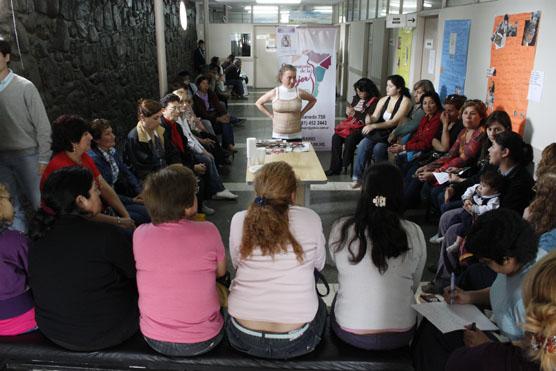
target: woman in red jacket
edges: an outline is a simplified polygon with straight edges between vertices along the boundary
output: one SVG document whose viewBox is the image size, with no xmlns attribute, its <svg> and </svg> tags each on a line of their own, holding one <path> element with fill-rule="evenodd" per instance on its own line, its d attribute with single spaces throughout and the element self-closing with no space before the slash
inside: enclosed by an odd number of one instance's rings
<svg viewBox="0 0 556 371">
<path fill-rule="evenodd" d="M 432 140 L 436 137 L 441 126 L 440 116 L 443 109 L 438 94 L 434 92 L 427 92 L 421 98 L 420 103 L 425 113 L 419 124 L 418 128 L 410 138 L 406 144 L 394 144 L 389 147 L 388 151 L 397 155 L 397 163 L 403 170 L 410 163 L 420 155 L 418 154 L 432 149 Z"/>
</svg>

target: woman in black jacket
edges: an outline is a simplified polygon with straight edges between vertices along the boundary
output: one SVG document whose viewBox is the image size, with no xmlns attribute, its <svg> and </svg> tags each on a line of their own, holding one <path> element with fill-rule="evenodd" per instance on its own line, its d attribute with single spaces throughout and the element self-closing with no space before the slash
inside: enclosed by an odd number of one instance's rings
<svg viewBox="0 0 556 371">
<path fill-rule="evenodd" d="M 90 170 L 76 166 L 61 168 L 50 175 L 44 185 L 42 192 L 42 205 L 32 222 L 30 228 L 31 245 L 29 255 L 30 286 L 35 300 L 36 321 L 41 332 L 53 342 L 67 349 L 78 351 L 93 351 L 116 345 L 131 337 L 138 329 L 138 313 L 134 263 L 131 242 L 122 229 L 112 224 L 95 222 L 90 219 L 100 212 L 102 206 L 97 185 Z"/>
</svg>

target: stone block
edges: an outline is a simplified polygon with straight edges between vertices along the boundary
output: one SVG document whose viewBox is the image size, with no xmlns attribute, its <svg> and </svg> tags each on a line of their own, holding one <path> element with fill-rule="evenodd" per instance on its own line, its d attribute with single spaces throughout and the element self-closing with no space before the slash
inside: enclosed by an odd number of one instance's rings
<svg viewBox="0 0 556 371">
<path fill-rule="evenodd" d="M 66 52 L 69 51 L 70 45 L 70 37 L 67 23 L 63 19 L 59 18 L 56 22 L 56 33 L 54 36 L 54 45 L 57 50 Z"/>
<path fill-rule="evenodd" d="M 51 18 L 55 18 L 58 16 L 60 9 L 60 5 L 59 0 L 45 0 L 46 4 L 46 14 Z"/>
</svg>

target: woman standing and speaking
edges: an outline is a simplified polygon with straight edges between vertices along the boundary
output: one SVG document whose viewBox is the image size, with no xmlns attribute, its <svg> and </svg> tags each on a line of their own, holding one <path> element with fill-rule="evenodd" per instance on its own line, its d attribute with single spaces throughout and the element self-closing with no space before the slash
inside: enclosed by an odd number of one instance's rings
<svg viewBox="0 0 556 371">
<path fill-rule="evenodd" d="M 296 68 L 288 64 L 283 64 L 280 69 L 278 75 L 278 80 L 281 85 L 269 91 L 259 98 L 255 103 L 258 109 L 267 116 L 271 118 L 273 123 L 273 129 L 272 138 L 279 139 L 284 139 L 290 141 L 301 141 L 302 137 L 301 126 L 301 119 L 316 103 L 316 98 L 310 93 L 296 87 Z M 269 102 L 272 102 L 272 113 L 264 105 Z M 302 110 L 302 100 L 308 102 Z"/>
</svg>

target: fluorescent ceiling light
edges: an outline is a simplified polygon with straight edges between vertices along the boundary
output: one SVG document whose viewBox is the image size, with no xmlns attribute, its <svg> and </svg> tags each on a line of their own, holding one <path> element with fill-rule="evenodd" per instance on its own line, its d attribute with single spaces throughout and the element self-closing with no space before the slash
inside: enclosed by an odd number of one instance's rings
<svg viewBox="0 0 556 371">
<path fill-rule="evenodd" d="M 280 4 L 300 4 L 301 2 L 301 0 L 256 0 L 256 3 L 259 4 L 269 4 L 273 5 Z"/>
</svg>

